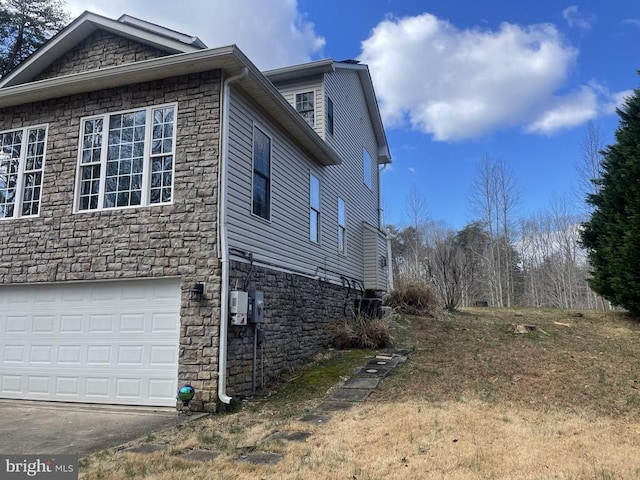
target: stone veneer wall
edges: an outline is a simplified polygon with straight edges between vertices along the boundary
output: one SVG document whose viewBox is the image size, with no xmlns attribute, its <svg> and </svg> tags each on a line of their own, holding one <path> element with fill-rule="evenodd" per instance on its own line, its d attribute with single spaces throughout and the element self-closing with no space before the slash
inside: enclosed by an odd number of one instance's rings
<svg viewBox="0 0 640 480">
<path fill-rule="evenodd" d="M 308 359 L 327 347 L 329 340 L 326 330 L 332 320 L 344 318 L 344 306 L 347 299 L 347 290 L 341 286 L 302 276 L 254 266 L 249 281 L 247 290 L 255 289 L 264 291 L 265 309 L 265 338 L 263 356 L 265 382 L 276 377 Z M 254 325 L 245 327 L 230 326 L 228 338 L 228 395 L 244 397 L 252 393 L 252 372 L 254 337 Z M 232 260 L 230 270 L 230 287 L 242 289 L 251 268 L 249 264 Z M 258 346 L 257 363 L 257 386 L 260 387 L 261 367 L 261 348 Z M 348 301 L 353 303 L 353 291 Z"/>
<path fill-rule="evenodd" d="M 38 75 L 35 80 L 39 80 L 88 71 L 108 67 L 166 56 L 168 53 L 159 49 L 101 30 L 97 30 L 60 58 Z"/>
<path fill-rule="evenodd" d="M 197 408 L 215 410 L 217 399 L 216 387 L 219 326 L 220 268 L 216 253 L 217 227 L 216 223 L 219 128 L 220 72 L 214 71 L 88 93 L 0 110 L 0 131 L 41 124 L 49 125 L 40 213 L 37 218 L 0 219 L 0 284 L 12 284 L 172 277 L 181 277 L 182 284 L 179 382 L 189 382 L 196 388 L 198 395 L 193 404 Z M 73 208 L 81 119 L 86 116 L 149 106 L 177 101 L 177 128 L 173 203 L 169 205 L 74 213 Z M 196 280 L 207 284 L 205 300 L 197 304 L 189 300 L 189 290 Z"/>
</svg>

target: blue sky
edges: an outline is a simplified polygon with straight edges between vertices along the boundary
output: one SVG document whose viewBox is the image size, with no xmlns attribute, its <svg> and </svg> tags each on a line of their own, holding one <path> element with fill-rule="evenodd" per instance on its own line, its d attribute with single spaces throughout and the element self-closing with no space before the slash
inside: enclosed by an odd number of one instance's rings
<svg viewBox="0 0 640 480">
<path fill-rule="evenodd" d="M 415 186 L 427 204 L 430 217 L 458 229 L 474 218 L 467 200 L 480 160 L 486 155 L 505 162 L 512 171 L 521 191 L 520 214 L 525 216 L 547 206 L 552 196 L 572 195 L 576 178 L 575 165 L 580 159 L 580 143 L 589 120 L 598 125 L 606 142 L 612 142 L 617 120 L 614 107 L 640 83 L 640 2 L 636 0 L 610 0 L 517 2 L 504 0 L 471 1 L 364 0 L 184 0 L 180 2 L 161 0 L 132 0 L 91 1 L 67 0 L 67 8 L 75 15 L 87 10 L 114 18 L 126 13 L 199 37 L 211 48 L 236 42 L 260 68 L 266 69 L 327 57 L 339 60 L 359 58 L 370 65 L 394 162 L 382 176 L 386 222 L 401 225 L 408 220 L 405 211 L 407 195 Z"/>
</svg>

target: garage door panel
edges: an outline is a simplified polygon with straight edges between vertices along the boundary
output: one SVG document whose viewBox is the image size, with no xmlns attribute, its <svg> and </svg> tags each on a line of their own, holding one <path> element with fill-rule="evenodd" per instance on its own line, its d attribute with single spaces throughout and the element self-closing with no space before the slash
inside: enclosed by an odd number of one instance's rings
<svg viewBox="0 0 640 480">
<path fill-rule="evenodd" d="M 29 358 L 29 364 L 50 364 L 55 362 L 52 358 L 52 353 L 53 349 L 51 345 L 35 345 L 31 346 Z"/>
<path fill-rule="evenodd" d="M 6 345 L 2 350 L 2 355 L 3 363 L 10 364 L 23 364 L 25 361 L 25 347 L 21 345 Z"/>
<path fill-rule="evenodd" d="M 178 349 L 177 346 L 152 346 L 150 350 L 150 359 L 149 364 L 155 366 L 168 366 L 172 365 L 178 353 Z"/>
<path fill-rule="evenodd" d="M 45 333 L 50 334 L 54 333 L 54 316 L 50 315 L 43 316 L 41 315 L 34 315 L 32 323 L 32 333 Z"/>
<path fill-rule="evenodd" d="M 42 375 L 27 375 L 27 395 L 43 395 L 48 396 L 50 392 L 50 383 L 51 377 Z"/>
<path fill-rule="evenodd" d="M 83 284 L 67 284 L 0 287 L 0 332 L 5 332 L 0 338 L 0 397 L 105 403 L 173 406 L 175 402 L 179 341 L 180 284 L 178 280 L 148 280 L 150 281 L 90 282 Z"/>
<path fill-rule="evenodd" d="M 79 383 L 78 377 L 61 377 L 56 377 L 56 389 L 55 391 L 57 395 L 68 395 L 79 396 L 80 392 Z"/>
<path fill-rule="evenodd" d="M 58 347 L 57 364 L 62 365 L 70 365 L 77 366 L 81 365 L 82 361 L 82 345 L 61 345 Z"/>
<path fill-rule="evenodd" d="M 5 374 L 0 379 L 0 388 L 2 393 L 13 394 L 17 397 L 19 395 L 23 392 L 23 377 L 20 375 L 15 375 Z"/>
<path fill-rule="evenodd" d="M 120 317 L 120 321 L 119 332 L 124 334 L 131 333 L 145 333 L 145 317 L 146 317 L 144 313 L 140 313 L 138 314 L 122 314 Z M 175 318 L 173 320 L 175 323 Z"/>
<path fill-rule="evenodd" d="M 115 333 L 114 326 L 114 315 L 106 314 L 92 314 L 89 318 L 89 334 L 96 334 Z"/>
<path fill-rule="evenodd" d="M 7 315 L 7 321 L 4 330 L 7 334 L 27 333 L 27 322 L 28 318 L 25 316 L 17 316 Z"/>
<path fill-rule="evenodd" d="M 166 380 L 160 379 L 149 379 L 149 397 L 152 399 L 165 399 L 168 397 L 173 397 L 175 393 L 174 385 Z"/>
<path fill-rule="evenodd" d="M 76 333 L 82 333 L 83 318 L 81 314 L 74 315 L 60 314 L 60 328 L 59 333 L 63 334 Z"/>
</svg>

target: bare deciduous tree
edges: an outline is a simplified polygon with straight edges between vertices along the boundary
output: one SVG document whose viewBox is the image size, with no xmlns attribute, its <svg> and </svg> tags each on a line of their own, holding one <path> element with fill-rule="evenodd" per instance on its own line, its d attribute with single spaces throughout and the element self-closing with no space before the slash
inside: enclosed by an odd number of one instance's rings
<svg viewBox="0 0 640 480">
<path fill-rule="evenodd" d="M 491 247 L 488 252 L 487 264 L 489 271 L 491 304 L 499 307 L 512 305 L 514 289 L 513 268 L 515 261 L 513 257 L 512 240 L 513 220 L 520 193 L 515 177 L 504 161 L 495 161 L 489 155 L 485 155 L 482 160 L 470 194 L 470 202 L 475 215 L 485 226 L 491 242 Z"/>
<path fill-rule="evenodd" d="M 587 215 L 591 209 L 585 201 L 588 195 L 597 194 L 600 188 L 595 181 L 601 177 L 602 173 L 602 165 L 603 157 L 601 152 L 605 145 L 602 133 L 599 127 L 591 120 L 587 125 L 586 130 L 580 144 L 580 158 L 576 166 L 577 177 L 576 194 L 579 203 L 584 206 Z"/>
</svg>

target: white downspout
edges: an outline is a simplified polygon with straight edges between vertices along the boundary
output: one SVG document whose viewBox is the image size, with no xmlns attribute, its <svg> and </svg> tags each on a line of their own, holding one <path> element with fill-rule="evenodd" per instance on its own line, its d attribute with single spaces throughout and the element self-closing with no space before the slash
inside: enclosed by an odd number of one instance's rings
<svg viewBox="0 0 640 480">
<path fill-rule="evenodd" d="M 218 234 L 219 242 L 218 257 L 221 262 L 221 287 L 218 375 L 218 397 L 222 403 L 229 404 L 232 398 L 226 394 L 227 344 L 229 285 L 229 254 L 227 232 L 227 200 L 229 124 L 230 84 L 243 79 L 248 75 L 248 67 L 243 67 L 242 72 L 223 81 L 222 100 L 222 115 L 220 133 L 221 137 L 218 194 Z"/>
<path fill-rule="evenodd" d="M 393 271 L 392 258 L 392 250 L 390 234 L 386 227 L 384 225 L 380 225 L 380 230 L 385 232 L 386 249 L 387 263 L 387 291 L 390 291 L 394 289 Z M 383 164 L 382 168 L 379 172 L 379 186 L 378 184 L 379 192 L 379 205 L 381 209 L 382 188 L 381 183 L 381 175 L 385 170 L 388 164 Z"/>
</svg>

